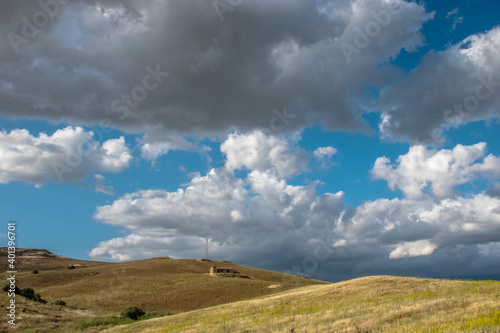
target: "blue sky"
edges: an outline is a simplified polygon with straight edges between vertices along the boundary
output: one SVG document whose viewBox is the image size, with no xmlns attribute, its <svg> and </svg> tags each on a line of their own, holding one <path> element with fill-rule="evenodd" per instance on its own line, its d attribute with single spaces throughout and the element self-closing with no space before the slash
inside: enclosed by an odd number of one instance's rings
<svg viewBox="0 0 500 333">
<path fill-rule="evenodd" d="M 371 274 L 419 275 L 441 277 L 500 276 L 495 264 L 500 258 L 500 60 L 500 3 L 490 0 L 408 2 L 400 0 L 233 2 L 230 7 L 196 1 L 149 3 L 129 0 L 119 4 L 79 1 L 61 5 L 53 0 L 48 8 L 33 2 L 3 4 L 0 47 L 0 202 L 4 221 L 17 220 L 18 247 L 43 248 L 67 257 L 111 261 L 130 260 L 166 255 L 178 258 L 196 258 L 204 256 L 204 239 L 209 238 L 211 258 L 336 281 Z"/>
</svg>

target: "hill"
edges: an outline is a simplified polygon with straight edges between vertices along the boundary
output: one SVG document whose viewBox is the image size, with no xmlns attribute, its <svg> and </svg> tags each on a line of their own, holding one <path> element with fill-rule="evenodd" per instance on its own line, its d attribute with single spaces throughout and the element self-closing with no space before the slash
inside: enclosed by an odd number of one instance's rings
<svg viewBox="0 0 500 333">
<path fill-rule="evenodd" d="M 161 318 L 142 321 L 124 326 L 117 326 L 104 332 L 144 332 L 248 332 L 377 332 L 500 332 L 500 281 L 466 281 L 411 278 L 384 276 L 372 276 L 334 284 L 308 286 L 255 300 L 243 301 Z"/>
<path fill-rule="evenodd" d="M 17 249 L 16 257 L 17 275 L 17 286 L 20 288 L 31 287 L 47 301 L 48 305 L 27 301 L 23 302 L 24 311 L 19 314 L 20 328 L 23 328 L 23 318 L 31 318 L 24 328 L 39 327 L 38 332 L 48 325 L 54 327 L 54 321 L 59 323 L 58 327 L 80 320 L 112 324 L 116 322 L 108 318 L 117 315 L 129 306 L 137 306 L 148 312 L 180 313 L 227 303 L 250 299 L 313 284 L 326 284 L 326 282 L 238 265 L 223 261 L 206 262 L 189 259 L 171 259 L 167 257 L 117 263 L 77 260 L 56 255 L 46 250 L 34 249 Z M 229 266 L 252 278 L 216 277 L 207 274 L 211 265 L 218 266 Z M 6 266 L 7 261 L 5 248 L 0 248 L 0 262 Z M 58 307 L 53 304 L 58 300 L 63 300 L 68 307 Z M 2 268 L 0 278 L 6 281 L 6 268 Z M 32 274 L 35 268 L 39 274 Z M 71 264 L 75 269 L 67 269 Z"/>
</svg>

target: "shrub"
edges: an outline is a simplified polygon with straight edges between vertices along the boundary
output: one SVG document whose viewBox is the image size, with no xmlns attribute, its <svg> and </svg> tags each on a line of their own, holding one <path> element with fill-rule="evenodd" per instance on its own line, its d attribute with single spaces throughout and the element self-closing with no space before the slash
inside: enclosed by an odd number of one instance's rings
<svg viewBox="0 0 500 333">
<path fill-rule="evenodd" d="M 35 291 L 31 288 L 27 287 L 22 289 L 21 288 L 20 295 L 25 297 L 26 298 L 30 300 L 33 300 L 35 297 Z"/>
<path fill-rule="evenodd" d="M 38 274 L 40 272 L 36 269 L 35 269 L 31 272 L 34 274 Z"/>
<path fill-rule="evenodd" d="M 69 265 L 68 268 L 68 270 L 71 270 L 77 268 L 73 265 Z"/>
<path fill-rule="evenodd" d="M 31 288 L 27 287 L 20 290 L 19 294 L 30 300 L 31 300 L 45 304 L 48 302 L 40 297 L 42 296 L 38 293 L 34 293 L 36 292 Z"/>
<path fill-rule="evenodd" d="M 61 300 L 58 300 L 53 304 L 61 306 L 66 306 L 66 303 L 65 302 Z"/>
<path fill-rule="evenodd" d="M 134 307 L 129 307 L 122 312 L 121 315 L 122 317 L 129 318 L 133 320 L 137 320 L 141 317 L 145 315 L 145 312 L 141 309 L 137 307 L 133 306 Z"/>
</svg>

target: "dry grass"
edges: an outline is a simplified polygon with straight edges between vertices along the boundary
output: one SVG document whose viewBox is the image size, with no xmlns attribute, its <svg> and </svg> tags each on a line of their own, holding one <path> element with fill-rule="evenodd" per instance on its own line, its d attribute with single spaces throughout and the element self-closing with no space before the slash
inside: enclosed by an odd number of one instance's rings
<svg viewBox="0 0 500 333">
<path fill-rule="evenodd" d="M 57 307 L 33 302 L 29 302 L 22 306 L 27 308 L 22 318 L 23 324 L 20 328 L 32 328 L 32 332 L 43 331 L 45 327 L 51 327 L 51 331 L 64 327 L 70 322 L 80 322 L 79 328 L 70 328 L 68 332 L 76 331 L 89 326 L 81 321 L 98 326 L 101 322 L 107 325 L 117 324 L 116 320 L 112 318 L 129 306 L 138 306 L 148 313 L 158 311 L 179 313 L 276 293 L 280 291 L 324 282 L 231 264 L 230 266 L 255 279 L 213 277 L 208 275 L 210 265 L 227 266 L 228 262 L 199 262 L 195 260 L 183 260 L 160 258 L 119 263 L 96 262 L 76 260 L 55 255 L 45 250 L 18 249 L 16 263 L 18 272 L 16 284 L 20 288 L 31 287 L 52 305 L 57 300 L 63 300 L 69 306 L 61 310 Z M 6 253 L 5 248 L 0 248 L 0 279 L 6 282 L 6 258 L 2 258 Z M 91 310 L 81 317 L 73 310 L 69 316 L 66 310 L 71 308 Z M 283 285 L 277 289 L 267 287 L 275 284 Z M 76 269 L 68 270 L 68 265 L 75 265 Z M 37 269 L 39 273 L 33 274 L 32 269 Z M 22 296 L 15 299 L 21 302 Z"/>
<path fill-rule="evenodd" d="M 122 323 L 123 325 L 127 321 L 120 321 L 116 314 L 64 307 L 51 304 L 43 304 L 27 300 L 19 295 L 16 299 L 16 326 L 9 325 L 6 320 L 1 319 L 0 332 L 71 332 L 76 331 L 72 328 L 81 328 L 81 331 L 93 332 Z M 7 312 L 4 303 L 0 307 L 3 317 Z M 94 329 L 86 330 L 91 327 Z"/>
<path fill-rule="evenodd" d="M 43 298 L 51 302 L 60 299 L 64 300 L 68 306 L 103 311 L 121 311 L 129 306 L 138 306 L 147 311 L 163 310 L 178 313 L 236 301 L 249 299 L 264 295 L 276 293 L 277 289 L 268 289 L 269 285 L 278 283 L 283 285 L 280 290 L 287 290 L 298 287 L 323 282 L 235 265 L 232 266 L 243 274 L 251 276 L 256 279 L 226 278 L 216 278 L 207 274 L 212 263 L 200 262 L 194 260 L 151 259 L 121 263 L 107 263 L 96 266 L 80 267 L 70 271 L 66 268 L 49 270 L 39 269 L 39 274 L 32 274 L 30 270 L 18 273 L 18 288 L 30 287 L 41 294 Z M 0 278 L 4 279 L 6 274 L 0 274 Z"/>
<path fill-rule="evenodd" d="M 334 284 L 309 286 L 255 300 L 244 301 L 136 323 L 130 325 L 111 328 L 105 332 L 279 332 L 354 332 L 500 332 L 500 281 L 459 281 L 378 276 L 358 279 Z"/>
</svg>

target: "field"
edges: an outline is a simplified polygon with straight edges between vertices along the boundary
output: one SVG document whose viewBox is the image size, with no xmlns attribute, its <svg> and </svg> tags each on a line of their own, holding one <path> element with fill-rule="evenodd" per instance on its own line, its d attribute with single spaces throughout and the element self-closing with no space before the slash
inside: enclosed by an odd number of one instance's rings
<svg viewBox="0 0 500 333">
<path fill-rule="evenodd" d="M 500 281 L 461 281 L 409 278 L 385 276 L 374 276 L 334 284 L 309 286 L 256 300 L 244 301 L 190 312 L 168 317 L 142 321 L 125 326 L 118 326 L 105 332 L 256 332 L 347 332 L 500 332 Z"/>
<path fill-rule="evenodd" d="M 122 310 L 130 306 L 138 306 L 148 313 L 154 312 L 158 315 L 169 313 L 179 313 L 272 294 L 299 287 L 316 284 L 325 284 L 326 282 L 222 262 L 202 262 L 186 259 L 172 259 L 165 257 L 119 263 L 108 263 L 76 260 L 55 255 L 45 250 L 18 249 L 16 261 L 18 271 L 16 284 L 20 288 L 31 287 L 47 301 L 47 305 L 25 300 L 21 297 L 15 298 L 19 305 L 19 323 L 18 330 L 37 328 L 37 331 L 74 331 L 81 328 L 115 325 L 120 322 L 117 318 Z M 253 279 L 212 277 L 207 274 L 211 265 L 232 267 Z M 6 267 L 1 267 L 0 278 L 6 282 Z M 0 251 L 0 261 L 6 263 L 6 258 L 2 259 L 6 252 L 4 247 Z M 53 305 L 58 300 L 63 300 L 67 306 L 63 307 Z M 2 321 L 1 329 L 6 329 L 6 322 Z M 67 270 L 71 264 L 76 269 Z M 35 268 L 39 274 L 32 274 Z"/>
<path fill-rule="evenodd" d="M 384 276 L 366 277 L 338 283 L 330 283 L 243 266 L 223 261 L 211 262 L 183 259 L 157 258 L 119 263 L 109 263 L 76 260 L 55 255 L 45 250 L 19 249 L 17 256 L 17 286 L 21 288 L 30 287 L 40 294 L 47 304 L 27 300 L 20 296 L 16 297 L 17 313 L 17 332 L 281 332 L 475 332 L 500 332 L 500 281 L 463 281 Z M 252 278 L 216 277 L 207 274 L 211 265 L 231 267 Z M 137 322 L 120 317 L 120 312 L 130 306 L 137 306 L 146 311 L 146 318 Z M 3 320 L 0 331 L 6 332 L 9 328 Z M 2 311 L 6 313 L 6 302 L 1 302 Z M 64 301 L 66 306 L 55 305 L 58 300 Z M 7 273 L 0 273 L 0 278 L 5 280 Z M 5 255 L 5 250 L 0 248 L 0 257 Z"/>
</svg>

